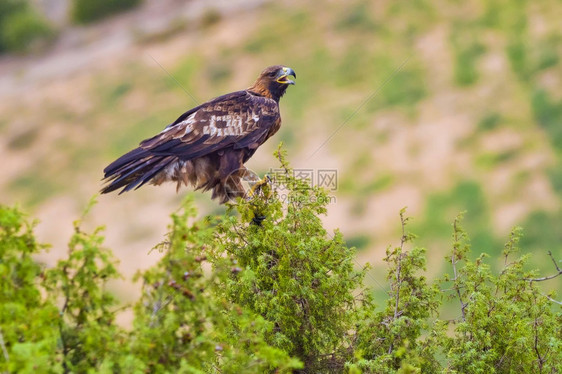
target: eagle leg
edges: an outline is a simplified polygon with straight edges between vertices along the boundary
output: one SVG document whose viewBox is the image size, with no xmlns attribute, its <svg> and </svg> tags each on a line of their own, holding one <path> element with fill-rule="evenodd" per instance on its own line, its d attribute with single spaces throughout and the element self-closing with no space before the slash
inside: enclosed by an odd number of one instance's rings
<svg viewBox="0 0 562 374">
<path fill-rule="evenodd" d="M 257 193 L 258 191 L 262 190 L 262 187 L 271 183 L 271 177 L 267 174 L 264 178 L 253 183 L 251 183 L 251 187 L 247 193 L 247 198 L 250 199 L 254 197 Z M 269 198 L 271 195 L 271 189 L 269 189 L 266 193 L 266 198 Z"/>
</svg>

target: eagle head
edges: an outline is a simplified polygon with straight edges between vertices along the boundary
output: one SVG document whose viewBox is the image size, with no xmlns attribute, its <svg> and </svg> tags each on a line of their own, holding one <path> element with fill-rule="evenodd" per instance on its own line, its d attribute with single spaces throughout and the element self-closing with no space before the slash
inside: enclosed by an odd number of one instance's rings
<svg viewBox="0 0 562 374">
<path fill-rule="evenodd" d="M 288 77 L 292 77 L 296 78 L 296 74 L 294 70 L 288 67 L 280 65 L 274 65 L 264 69 L 250 90 L 265 96 L 276 100 L 277 101 L 283 96 L 288 86 L 296 83 Z"/>
</svg>

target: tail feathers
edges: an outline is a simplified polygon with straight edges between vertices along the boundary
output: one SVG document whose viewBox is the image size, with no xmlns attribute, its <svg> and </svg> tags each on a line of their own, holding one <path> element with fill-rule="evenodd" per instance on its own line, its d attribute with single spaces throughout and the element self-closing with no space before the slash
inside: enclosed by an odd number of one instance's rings
<svg viewBox="0 0 562 374">
<path fill-rule="evenodd" d="M 177 183 L 177 190 L 183 184 L 192 186 L 197 190 L 212 191 L 212 199 L 216 199 L 222 204 L 239 197 L 247 196 L 241 181 L 242 174 L 225 172 L 223 176 L 210 157 L 202 157 L 190 160 L 181 160 L 177 156 L 165 155 L 157 155 L 142 148 L 137 148 L 119 158 L 104 169 L 104 179 L 107 183 L 100 192 L 104 194 L 120 189 L 119 194 L 141 187 L 149 182 L 156 185 L 169 181 Z"/>
<path fill-rule="evenodd" d="M 157 173 L 161 171 L 173 161 L 175 157 L 169 156 L 158 156 L 152 155 L 144 149 L 137 148 L 118 159 L 104 169 L 105 174 L 104 178 L 109 184 L 102 188 L 101 193 L 105 194 L 116 190 L 120 188 L 123 188 L 120 194 L 134 188 L 138 188 L 151 180 Z"/>
<path fill-rule="evenodd" d="M 171 163 L 176 159 L 172 156 L 154 156 L 161 160 L 153 166 L 150 167 L 150 170 L 145 173 L 132 183 L 131 183 L 120 193 L 128 191 L 134 188 L 137 189 L 141 187 L 148 182 Z"/>
<path fill-rule="evenodd" d="M 137 176 L 144 170 L 148 170 L 150 166 L 160 159 L 153 157 L 151 158 L 145 158 L 137 161 L 127 166 L 121 170 L 116 171 L 112 178 L 116 178 L 111 183 L 116 185 L 124 181 L 128 180 Z"/>
<path fill-rule="evenodd" d="M 139 147 L 127 153 L 116 160 L 109 165 L 104 169 L 105 178 L 107 178 L 111 175 L 115 174 L 117 170 L 121 169 L 132 162 L 135 162 L 150 155 L 150 153 L 145 149 Z"/>
</svg>

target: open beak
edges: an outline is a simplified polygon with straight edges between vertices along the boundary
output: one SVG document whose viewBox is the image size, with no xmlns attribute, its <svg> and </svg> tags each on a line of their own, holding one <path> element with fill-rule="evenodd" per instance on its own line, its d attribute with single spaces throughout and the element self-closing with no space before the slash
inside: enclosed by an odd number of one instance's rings
<svg viewBox="0 0 562 374">
<path fill-rule="evenodd" d="M 293 85 L 296 83 L 292 80 L 288 78 L 291 76 L 296 79 L 296 74 L 293 69 L 287 67 L 283 67 L 282 70 L 281 68 L 277 77 L 276 82 L 283 84 L 288 84 Z"/>
</svg>

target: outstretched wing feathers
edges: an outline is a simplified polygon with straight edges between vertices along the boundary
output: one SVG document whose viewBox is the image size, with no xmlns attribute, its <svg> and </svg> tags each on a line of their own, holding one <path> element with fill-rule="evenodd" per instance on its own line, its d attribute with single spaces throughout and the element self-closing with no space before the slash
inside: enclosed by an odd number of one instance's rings
<svg viewBox="0 0 562 374">
<path fill-rule="evenodd" d="M 274 100 L 252 94 L 246 91 L 238 91 L 215 99 L 199 106 L 183 114 L 173 123 L 167 127 L 159 134 L 142 142 L 139 147 L 152 154 L 162 156 L 176 156 L 184 160 L 188 160 L 206 155 L 219 150 L 225 147 L 232 146 L 237 149 L 242 148 L 256 148 L 265 140 L 279 118 L 278 106 Z"/>
</svg>

